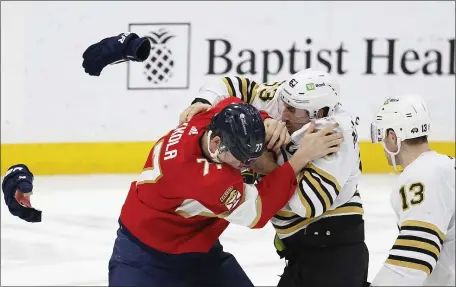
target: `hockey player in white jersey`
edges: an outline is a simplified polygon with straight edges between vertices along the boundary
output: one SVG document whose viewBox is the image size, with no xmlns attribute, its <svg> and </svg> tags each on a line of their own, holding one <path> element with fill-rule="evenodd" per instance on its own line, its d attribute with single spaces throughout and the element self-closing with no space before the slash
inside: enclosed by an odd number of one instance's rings
<svg viewBox="0 0 456 287">
<path fill-rule="evenodd" d="M 400 97 L 387 99 L 381 107 L 371 127 L 371 137 L 373 143 L 379 143 L 383 145 L 388 162 L 396 169 L 396 165 L 401 165 L 403 169 L 393 189 L 391 196 L 391 205 L 396 215 L 399 234 L 383 266 L 373 280 L 371 286 L 455 286 L 455 159 L 446 155 L 438 154 L 429 147 L 427 137 L 430 132 L 431 123 L 429 113 L 425 103 L 422 98 L 416 95 L 407 95 Z"/>
<path fill-rule="evenodd" d="M 275 119 L 282 119 L 291 134 L 291 142 L 281 147 L 277 157 L 277 163 L 282 164 L 290 158 L 297 148 L 297 144 L 312 120 L 316 120 L 317 128 L 321 128 L 327 124 L 337 122 L 340 130 L 344 132 L 344 140 L 338 153 L 312 162 L 298 175 L 298 186 L 293 197 L 271 221 L 276 231 L 275 245 L 280 256 L 289 260 L 280 279 L 279 286 L 348 286 L 352 287 L 363 286 L 367 279 L 368 259 L 368 251 L 364 241 L 364 227 L 362 203 L 357 189 L 358 179 L 361 172 L 361 165 L 359 157 L 359 148 L 356 130 L 356 120 L 352 119 L 341 107 L 339 84 L 327 73 L 310 69 L 306 69 L 295 74 L 286 81 L 269 84 L 258 84 L 248 79 L 240 77 L 225 77 L 220 80 L 212 81 L 202 87 L 198 97 L 181 116 L 181 121 L 187 120 L 200 111 L 208 108 L 226 97 L 235 96 L 266 112 Z"/>
</svg>

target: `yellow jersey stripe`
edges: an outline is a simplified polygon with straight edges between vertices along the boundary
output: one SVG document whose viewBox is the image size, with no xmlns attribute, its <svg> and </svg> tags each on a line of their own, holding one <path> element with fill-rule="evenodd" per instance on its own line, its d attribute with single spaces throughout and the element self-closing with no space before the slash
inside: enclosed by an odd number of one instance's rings
<svg viewBox="0 0 456 287">
<path fill-rule="evenodd" d="M 410 247 L 416 249 L 420 249 L 429 252 L 421 252 L 427 254 L 432 253 L 436 257 L 438 258 L 440 254 L 440 250 L 439 250 L 434 246 L 426 242 L 422 242 L 413 240 L 397 239 L 394 244 L 394 245 L 393 249 L 402 250 L 411 250 L 409 249 L 394 248 L 397 247 Z M 416 250 L 419 252 L 421 251 Z"/>
<path fill-rule="evenodd" d="M 348 214 L 352 213 L 353 214 L 363 214 L 363 208 L 359 207 L 354 207 L 348 206 L 350 207 L 345 207 L 334 209 L 335 210 L 330 210 L 321 215 L 317 217 L 309 218 L 303 218 L 302 220 L 298 220 L 290 224 L 285 228 L 281 228 L 275 225 L 274 226 L 276 230 L 276 233 L 281 234 L 288 234 L 300 229 L 303 227 L 308 225 L 318 220 L 324 216 L 333 215 Z"/>
<path fill-rule="evenodd" d="M 338 195 L 341 189 L 341 188 L 336 178 L 335 178 L 331 175 L 325 171 L 319 168 L 315 165 L 313 163 L 309 163 L 307 167 L 305 169 L 315 173 L 324 181 L 328 184 L 332 186 Z"/>
<path fill-rule="evenodd" d="M 433 268 L 430 264 L 424 261 L 400 256 L 390 255 L 386 261 L 385 264 L 390 264 L 396 266 L 407 268 L 418 270 L 420 270 L 424 272 L 428 275 L 432 272 Z"/>
<path fill-rule="evenodd" d="M 226 77 L 222 78 L 222 80 L 224 83 L 228 91 L 228 95 L 231 96 L 236 96 L 235 90 L 232 82 L 230 78 L 229 77 Z"/>
<path fill-rule="evenodd" d="M 408 220 L 403 222 L 401 226 L 401 230 L 412 230 L 426 232 L 435 235 L 439 240 L 442 245 L 445 238 L 445 233 L 442 232 L 438 227 L 433 224 L 427 222 L 414 220 Z"/>
<path fill-rule="evenodd" d="M 299 177 L 298 178 L 298 183 L 299 191 L 298 196 L 301 202 L 305 209 L 305 218 L 309 218 L 315 216 L 315 208 L 312 202 L 305 192 L 302 181 L 304 177 L 304 173 L 300 173 Z"/>
<path fill-rule="evenodd" d="M 262 211 L 262 203 L 260 195 L 258 195 L 256 202 L 256 216 L 254 220 L 252 222 L 248 227 L 251 228 L 255 226 L 258 222 L 261 217 Z"/>
<path fill-rule="evenodd" d="M 322 204 L 323 208 L 323 212 L 324 212 L 329 209 L 333 202 L 331 195 L 324 185 L 322 184 L 318 178 L 312 175 L 311 174 L 308 170 L 305 170 L 304 173 L 305 179 L 306 177 L 306 182 L 311 189 L 315 192 L 316 190 L 317 194 L 317 196 L 320 200 L 321 201 L 323 200 Z"/>
<path fill-rule="evenodd" d="M 246 78 L 242 77 L 235 77 L 238 79 L 239 87 L 239 91 L 241 92 L 242 96 L 242 101 L 246 103 L 248 103 L 248 92 L 247 94 L 248 88 L 248 83 Z"/>
</svg>

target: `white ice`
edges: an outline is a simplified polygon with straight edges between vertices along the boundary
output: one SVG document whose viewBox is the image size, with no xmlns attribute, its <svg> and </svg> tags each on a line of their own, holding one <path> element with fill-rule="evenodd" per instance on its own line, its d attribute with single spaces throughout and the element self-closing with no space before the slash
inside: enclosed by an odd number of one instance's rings
<svg viewBox="0 0 456 287">
<path fill-rule="evenodd" d="M 135 179 L 136 175 L 95 175 L 91 176 L 37 176 L 34 183 L 34 194 L 32 198 L 32 204 L 43 211 L 43 222 L 31 224 L 10 215 L 3 200 L 1 207 L 1 286 L 52 285 L 93 286 L 107 285 L 107 263 L 110 257 L 117 227 L 117 221 L 120 209 L 127 192 L 131 180 Z M 397 229 L 393 212 L 388 201 L 395 175 L 363 175 L 359 188 L 364 203 L 366 227 L 366 240 L 370 253 L 369 279 L 373 278 L 385 259 L 397 235 Z M 255 285 L 267 286 L 275 286 L 286 262 L 278 257 L 273 246 L 274 231 L 270 225 L 260 230 L 252 230 L 242 227 L 231 225 L 221 237 L 224 249 L 234 254 Z"/>
</svg>

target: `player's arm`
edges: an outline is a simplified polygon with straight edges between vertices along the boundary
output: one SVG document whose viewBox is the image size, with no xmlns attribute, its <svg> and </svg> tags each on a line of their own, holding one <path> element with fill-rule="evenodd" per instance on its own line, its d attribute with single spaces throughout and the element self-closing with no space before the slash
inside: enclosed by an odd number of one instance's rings
<svg viewBox="0 0 456 287">
<path fill-rule="evenodd" d="M 296 186 L 296 176 L 292 167 L 288 164 L 276 169 L 266 176 L 257 185 L 240 183 L 233 188 L 240 188 L 242 195 L 239 204 L 229 211 L 224 219 L 232 223 L 252 228 L 263 228 L 269 220 L 274 216 L 274 214 L 284 206 L 291 196 Z"/>
<path fill-rule="evenodd" d="M 239 77 L 224 77 L 216 79 L 212 79 L 207 82 L 200 88 L 198 96 L 193 102 L 200 102 L 207 103 L 212 105 L 216 104 L 222 100 L 229 97 L 236 97 L 240 99 L 244 102 L 251 104 L 256 94 L 258 88 L 258 84 L 254 81 L 244 77 Z"/>
<path fill-rule="evenodd" d="M 325 135 L 336 126 L 332 125 L 318 132 L 306 134 L 300 142 L 300 147 L 290 160 L 264 177 L 261 182 L 255 185 L 243 184 L 242 179 L 238 171 L 224 165 L 210 163 L 204 159 L 198 159 L 200 163 L 204 164 L 204 168 L 191 176 L 190 182 L 201 185 L 196 189 L 202 191 L 197 199 L 185 202 L 184 206 L 179 207 L 177 211 L 188 216 L 207 214 L 220 217 L 230 222 L 252 228 L 261 228 L 288 202 L 296 187 L 296 174 L 312 160 L 339 150 L 338 144 L 342 141 L 342 135 L 338 133 L 330 135 Z M 202 171 L 203 177 L 197 176 Z M 186 188 L 181 190 L 185 192 Z"/>
<path fill-rule="evenodd" d="M 244 77 L 232 76 L 234 77 L 224 77 L 216 79 L 212 79 L 205 83 L 200 89 L 197 97 L 193 100 L 192 104 L 199 103 L 214 105 L 226 98 L 233 97 L 240 98 L 243 102 L 251 104 L 260 109 L 264 109 L 270 100 L 272 100 L 277 89 L 283 82 L 265 83 L 261 83 L 259 84 L 252 80 Z"/>
<path fill-rule="evenodd" d="M 350 177 L 354 151 L 353 142 L 350 130 L 342 130 L 342 125 L 337 131 L 344 133 L 345 141 L 341 144 L 340 151 L 334 154 L 321 158 L 315 160 L 308 164 L 297 176 L 297 181 L 298 185 L 295 192 L 289 202 L 289 205 L 293 212 L 305 218 L 310 218 L 319 216 L 328 210 L 332 205 L 344 185 Z M 319 120 L 317 126 L 320 128 L 332 122 L 331 121 Z"/>
<path fill-rule="evenodd" d="M 216 109 L 215 112 L 218 112 L 222 110 L 227 106 L 234 103 L 242 103 L 242 100 L 238 98 L 229 97 L 231 98 L 226 98 L 221 101 L 217 103 L 213 109 Z M 262 120 L 265 121 L 266 119 L 270 119 L 270 117 L 267 112 L 263 111 L 264 110 L 259 110 Z"/>
<path fill-rule="evenodd" d="M 439 179 L 440 175 L 431 177 L 426 173 L 421 176 L 416 176 L 414 180 L 410 180 L 400 187 L 393 196 L 393 204 L 398 211 L 400 228 L 399 234 L 383 266 L 374 279 L 371 286 L 398 285 L 417 286 L 421 285 L 432 272 L 438 261 L 447 230 L 454 208 L 454 192 Z"/>
<path fill-rule="evenodd" d="M 188 164 L 182 168 L 186 170 L 180 182 L 184 181 L 193 188 L 174 189 L 180 191 L 178 197 L 185 198 L 182 204 L 175 209 L 176 213 L 187 218 L 197 216 L 218 217 L 235 224 L 253 228 L 262 228 L 276 212 L 285 205 L 296 187 L 296 171 L 289 163 L 275 170 L 263 179 L 261 183 L 255 185 L 251 184 L 244 184 L 242 177 L 238 171 L 224 165 L 213 163 L 203 158 L 199 158 L 196 165 Z M 196 190 L 197 194 L 190 194 Z"/>
<path fill-rule="evenodd" d="M 269 84 L 258 84 L 254 81 L 243 77 L 222 77 L 224 78 L 212 79 L 210 80 L 201 87 L 198 96 L 192 101 L 191 105 L 182 112 L 179 117 L 179 123 L 187 122 L 194 116 L 197 114 L 208 110 L 221 101 L 228 98 L 237 98 L 246 103 L 251 104 L 260 110 L 267 110 L 278 88 L 283 82 L 276 82 Z"/>
<path fill-rule="evenodd" d="M 261 228 L 282 208 L 286 205 L 296 188 L 296 175 L 313 159 L 319 158 L 329 153 L 325 146 L 334 151 L 339 150 L 339 146 L 334 147 L 334 142 L 341 143 L 341 133 L 328 136 L 324 136 L 329 140 L 322 143 L 313 142 L 311 140 L 326 134 L 336 126 L 330 125 L 317 133 L 306 133 L 299 143 L 300 147 L 292 157 L 283 165 L 277 168 L 267 175 L 256 185 L 244 185 L 245 194 L 250 196 L 245 198 L 250 200 L 249 204 L 242 205 L 233 211 L 226 219 L 231 222 L 248 226 L 252 228 Z M 311 130 L 314 129 L 312 124 Z"/>
</svg>

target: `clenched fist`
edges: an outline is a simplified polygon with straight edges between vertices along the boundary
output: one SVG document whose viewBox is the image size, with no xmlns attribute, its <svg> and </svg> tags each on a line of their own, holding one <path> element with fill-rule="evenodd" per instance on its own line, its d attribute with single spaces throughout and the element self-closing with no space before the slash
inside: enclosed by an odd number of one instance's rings
<svg viewBox="0 0 456 287">
<path fill-rule="evenodd" d="M 266 140 L 267 148 L 276 152 L 280 149 L 280 147 L 289 143 L 291 139 L 290 135 L 288 131 L 284 122 L 270 118 L 266 118 L 264 122 L 266 133 Z"/>
</svg>

